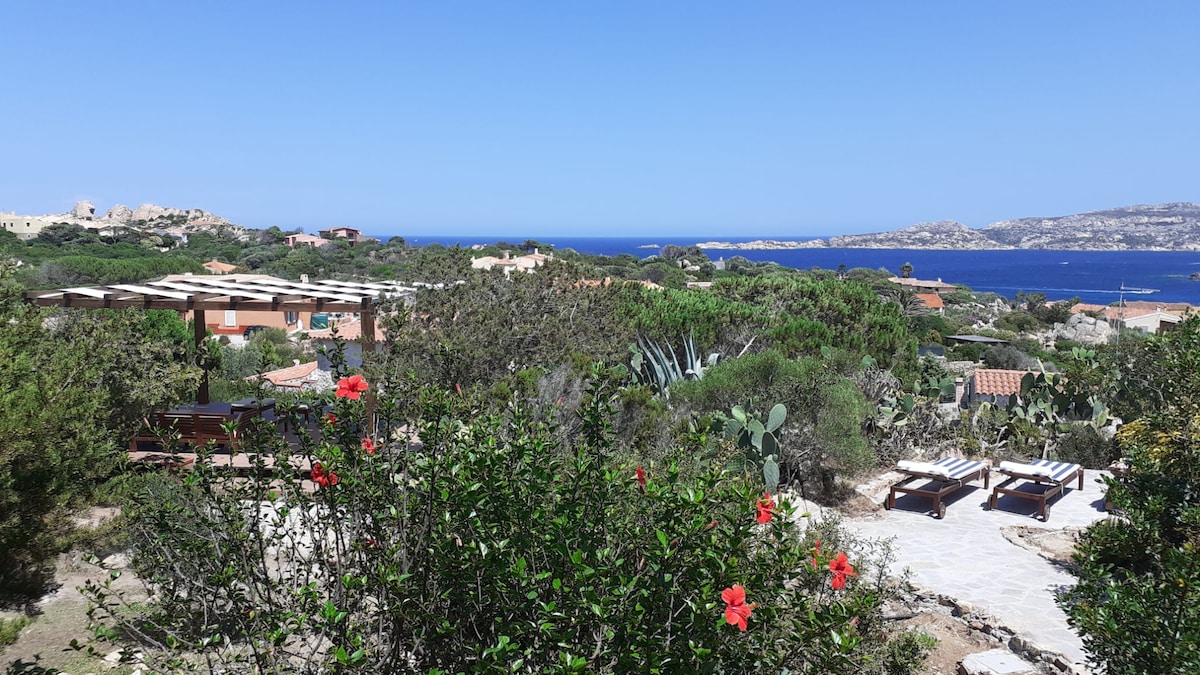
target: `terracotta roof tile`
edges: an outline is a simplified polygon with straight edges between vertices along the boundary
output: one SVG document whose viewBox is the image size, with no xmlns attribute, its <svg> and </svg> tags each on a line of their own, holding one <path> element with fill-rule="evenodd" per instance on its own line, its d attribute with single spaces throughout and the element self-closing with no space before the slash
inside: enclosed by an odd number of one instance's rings
<svg viewBox="0 0 1200 675">
<path fill-rule="evenodd" d="M 318 365 L 316 361 L 308 362 L 276 370 L 263 373 L 262 377 L 277 386 L 295 386 L 300 386 L 293 381 L 308 379 L 316 370 Z M 252 380 L 258 379 L 257 376 L 251 376 L 245 379 Z"/>
<path fill-rule="evenodd" d="M 204 268 L 220 273 L 226 273 L 231 272 L 237 269 L 236 265 L 224 263 L 218 261 L 214 259 L 214 260 L 202 264 Z"/>
<path fill-rule="evenodd" d="M 933 293 L 918 293 L 914 295 L 921 301 L 926 308 L 933 309 L 940 309 L 944 308 L 944 303 L 940 295 Z"/>
<path fill-rule="evenodd" d="M 976 369 L 974 376 L 974 394 L 1008 396 L 1020 392 L 1021 381 L 1025 374 L 1033 371 L 1017 370 L 987 369 Z"/>
</svg>

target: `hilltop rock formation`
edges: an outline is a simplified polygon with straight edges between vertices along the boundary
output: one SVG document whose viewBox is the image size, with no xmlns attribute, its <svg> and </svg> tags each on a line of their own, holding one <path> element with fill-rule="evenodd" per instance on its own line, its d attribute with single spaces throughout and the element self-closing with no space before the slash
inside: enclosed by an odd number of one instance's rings
<svg viewBox="0 0 1200 675">
<path fill-rule="evenodd" d="M 107 222 L 120 223 L 127 223 L 133 221 L 133 211 L 126 206 L 118 204 L 108 210 L 103 220 Z"/>
<path fill-rule="evenodd" d="M 827 240 L 797 241 L 764 241 L 739 243 L 709 242 L 698 244 L 701 248 L 743 249 L 781 249 L 814 247 L 965 250 L 1023 249 L 1074 250 L 1114 250 L 1200 251 L 1200 204 L 1185 202 L 1121 207 L 1067 216 L 1028 218 L 997 222 L 978 230 L 952 221 L 919 224 L 889 232 L 831 237 Z"/>
<path fill-rule="evenodd" d="M 95 205 L 89 201 L 79 201 L 69 213 L 38 216 L 39 219 L 50 222 L 78 224 L 87 227 L 96 227 L 100 225 L 122 225 L 126 226 L 145 225 L 156 227 L 171 225 L 197 228 L 225 226 L 235 226 L 229 220 L 200 209 L 190 209 L 186 210 L 149 204 L 143 204 L 134 209 L 118 204 L 111 208 L 100 218 L 95 217 Z"/>
<path fill-rule="evenodd" d="M 954 221 L 942 221 L 933 223 L 923 223 L 887 233 L 837 236 L 828 239 L 828 246 L 838 248 L 889 248 L 975 250 L 1005 248 L 1012 248 L 998 244 L 978 231 Z"/>
<path fill-rule="evenodd" d="M 123 205 L 116 205 L 105 215 L 105 220 L 117 224 L 129 224 L 141 221 L 147 223 L 158 220 L 182 220 L 184 224 L 225 225 L 232 225 L 230 221 L 200 209 L 194 209 L 184 210 L 150 204 L 143 204 L 132 210 Z"/>
<path fill-rule="evenodd" d="M 1028 218 L 997 222 L 982 229 L 979 233 L 996 242 L 1023 249 L 1135 250 L 1200 250 L 1200 204 L 1186 203 L 1139 205 L 1050 218 Z"/>
<path fill-rule="evenodd" d="M 70 213 L 73 218 L 85 221 L 94 221 L 95 207 L 93 203 L 89 201 L 81 201 L 76 204 Z"/>
</svg>

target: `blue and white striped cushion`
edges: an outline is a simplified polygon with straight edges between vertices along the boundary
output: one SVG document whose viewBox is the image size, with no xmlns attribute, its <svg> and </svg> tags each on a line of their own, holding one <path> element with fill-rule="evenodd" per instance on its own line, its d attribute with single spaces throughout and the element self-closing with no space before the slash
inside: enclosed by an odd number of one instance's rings
<svg viewBox="0 0 1200 675">
<path fill-rule="evenodd" d="M 944 467 L 948 472 L 950 478 L 956 480 L 977 472 L 984 466 L 984 462 L 951 457 L 945 457 L 933 463 L 936 466 Z"/>
<path fill-rule="evenodd" d="M 1058 482 L 1062 482 L 1072 477 L 1081 468 L 1080 464 L 1060 462 L 1055 462 L 1039 459 L 1029 463 L 1033 466 L 1039 467 L 1050 474 L 1050 478 Z"/>
<path fill-rule="evenodd" d="M 1001 462 L 1000 468 L 1004 473 L 1043 477 L 1059 483 L 1074 477 L 1077 471 L 1082 467 L 1078 464 L 1037 459 L 1025 465 L 1009 462 Z"/>
</svg>

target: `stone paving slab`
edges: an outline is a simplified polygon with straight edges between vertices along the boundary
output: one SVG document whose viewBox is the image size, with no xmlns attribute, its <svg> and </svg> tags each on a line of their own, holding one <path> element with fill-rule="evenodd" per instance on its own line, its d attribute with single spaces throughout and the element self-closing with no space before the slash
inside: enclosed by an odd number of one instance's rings
<svg viewBox="0 0 1200 675">
<path fill-rule="evenodd" d="M 1080 638 L 1069 628 L 1065 615 L 1055 603 L 1055 593 L 1073 584 L 1075 578 L 1037 553 L 1009 542 L 1001 533 L 1002 528 L 1015 525 L 1053 529 L 1086 525 L 1105 518 L 1103 486 L 1096 480 L 1107 472 L 1086 470 L 1083 490 L 1074 489 L 1075 482 L 1051 502 L 1050 522 L 1044 523 L 1034 517 L 1037 502 L 1009 497 L 999 499 L 996 510 L 985 510 L 992 489 L 984 489 L 981 482 L 962 488 L 948 499 L 946 519 L 938 520 L 930 516 L 931 500 L 913 495 L 898 496 L 894 509 L 844 521 L 848 527 L 869 538 L 894 538 L 896 558 L 889 571 L 897 575 L 909 569 L 913 584 L 975 605 L 1039 649 L 1060 653 L 1081 669 L 1086 658 Z M 886 486 L 868 497 L 881 505 L 888 493 Z M 993 474 L 993 488 L 1001 474 Z"/>
<path fill-rule="evenodd" d="M 985 652 L 969 655 L 960 664 L 959 672 L 968 675 L 1025 675 L 1036 671 L 1031 671 L 1029 664 L 1007 650 L 993 650 Z"/>
</svg>

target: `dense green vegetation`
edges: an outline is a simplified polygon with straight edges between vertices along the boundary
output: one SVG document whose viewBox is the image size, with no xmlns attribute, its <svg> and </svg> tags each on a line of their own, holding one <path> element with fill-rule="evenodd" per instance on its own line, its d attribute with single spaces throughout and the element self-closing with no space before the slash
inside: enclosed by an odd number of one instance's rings
<svg viewBox="0 0 1200 675">
<path fill-rule="evenodd" d="M 108 620 L 177 667 L 198 654 L 266 670 L 320 669 L 377 673 L 411 661 L 422 672 L 478 672 L 525 667 L 537 672 L 624 672 L 638 664 L 672 670 L 904 673 L 917 668 L 928 642 L 889 634 L 880 618 L 882 560 L 831 524 L 809 533 L 780 518 L 757 524 L 754 505 L 762 493 L 789 494 L 836 504 L 851 477 L 914 454 L 956 452 L 994 460 L 1045 456 L 1102 468 L 1122 454 L 1133 468 L 1109 490 L 1129 522 L 1092 527 L 1079 546 L 1079 586 L 1066 606 L 1092 652 L 1113 673 L 1133 673 L 1156 660 L 1184 673 L 1195 667 L 1196 512 L 1195 392 L 1200 368 L 1200 324 L 1191 319 L 1173 334 L 1089 349 L 1047 343 L 1039 333 L 1067 318 L 1069 305 L 1023 294 L 1012 302 L 963 289 L 947 294 L 945 313 L 934 314 L 875 270 L 789 270 L 733 257 L 720 269 L 695 247 L 667 247 L 651 258 L 586 256 L 566 250 L 529 275 L 471 270 L 472 256 L 549 249 L 539 242 L 500 243 L 480 251 L 404 243 L 289 249 L 277 228 L 238 238 L 230 230 L 192 235 L 185 246 L 131 231 L 104 241 L 82 228 L 58 225 L 28 243 L 0 233 L 0 570 L 0 595 L 12 599 L 35 595 L 55 554 L 71 541 L 68 514 L 97 497 L 124 500 L 138 572 L 161 592 L 154 605 L 120 609 L 121 596 L 91 589 Z M 298 449 L 282 447 L 273 427 L 260 429 L 245 448 L 259 456 L 320 462 L 340 478 L 312 493 L 277 468 L 235 484 L 205 466 L 187 475 L 126 476 L 122 449 L 148 413 L 191 397 L 204 364 L 216 399 L 256 394 L 253 374 L 309 357 L 312 349 L 279 331 L 260 332 L 246 346 L 213 343 L 196 355 L 188 328 L 172 313 L 50 311 L 22 305 L 18 291 L 37 286 L 140 281 L 199 268 L 213 258 L 262 273 L 454 283 L 421 291 L 382 320 L 389 339 L 362 367 L 378 398 L 380 427 L 368 429 L 359 402 L 322 395 L 338 416 Z M 918 345 L 944 345 L 949 358 L 1045 372 L 1005 406 L 985 404 L 954 414 L 940 409 L 955 376 L 938 361 L 917 358 Z M 721 620 L 720 592 L 737 583 L 757 605 L 746 634 Z M 834 589 L 829 564 L 835 551 L 848 551 L 861 576 Z M 1007 346 L 947 345 L 946 335 L 976 331 L 1011 341 Z M 292 578 L 263 563 L 263 550 L 314 565 Z M 278 516 L 244 507 L 255 501 L 299 516 Z M 1110 439 L 1112 413 L 1128 423 L 1115 442 Z M 769 433 L 735 432 L 754 421 L 769 426 Z M 712 281 L 706 290 L 685 290 L 689 281 Z M 1145 631 L 1114 629 L 1143 619 Z"/>
<path fill-rule="evenodd" d="M 36 591 L 67 529 L 71 510 L 86 502 L 93 489 L 120 470 L 122 439 L 130 436 L 150 409 L 174 401 L 197 382 L 197 371 L 187 365 L 186 328 L 174 313 L 64 312 L 54 315 L 19 303 L 11 287 L 0 278 L 0 288 L 9 288 L 0 299 L 0 431 L 0 592 Z"/>
</svg>

